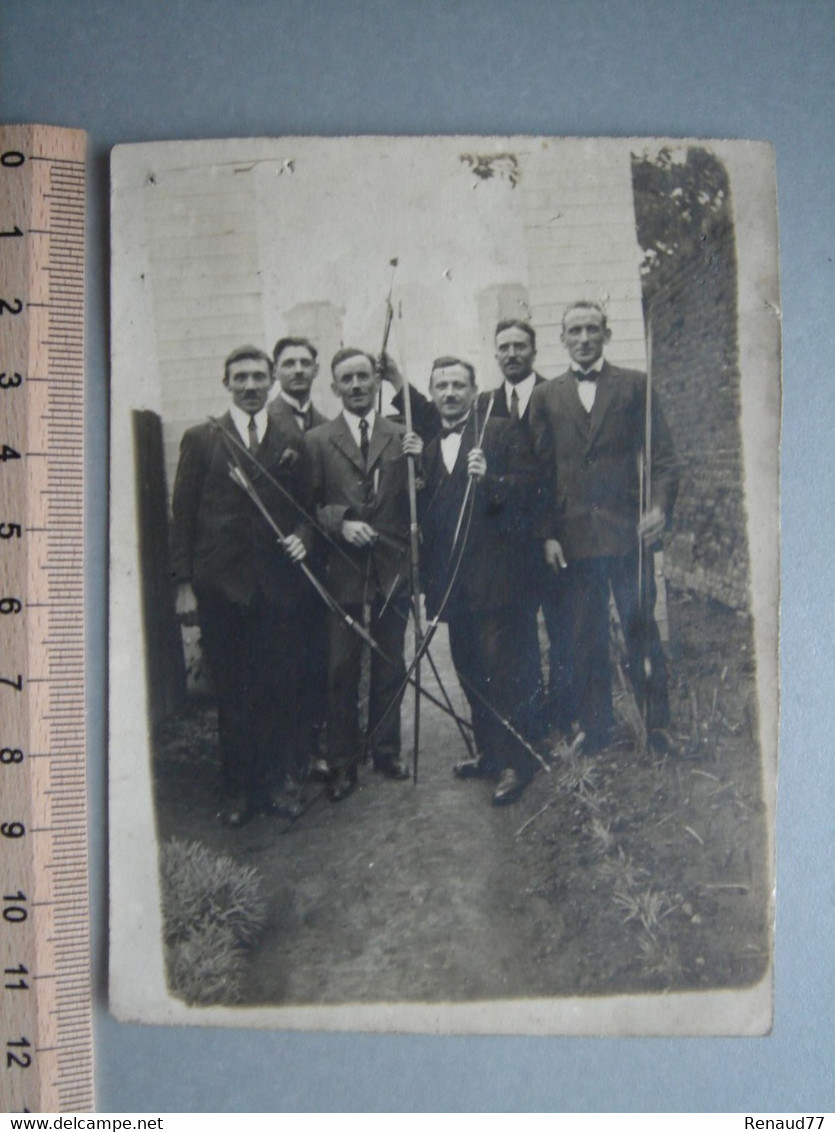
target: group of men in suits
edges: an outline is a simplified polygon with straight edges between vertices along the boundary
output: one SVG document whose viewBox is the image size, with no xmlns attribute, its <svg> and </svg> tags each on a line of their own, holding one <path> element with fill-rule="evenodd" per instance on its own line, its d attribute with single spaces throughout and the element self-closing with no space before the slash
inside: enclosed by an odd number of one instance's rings
<svg viewBox="0 0 835 1132">
<path fill-rule="evenodd" d="M 433 363 L 428 399 L 404 384 L 391 360 L 344 347 L 331 360 L 332 388 L 343 408 L 327 422 L 309 401 L 318 366 L 315 347 L 305 338 L 282 338 L 270 357 L 249 346 L 227 358 L 224 380 L 233 401 L 226 416 L 185 432 L 173 498 L 173 560 L 181 610 L 197 603 L 205 654 L 217 692 L 225 821 L 238 826 L 260 809 L 292 817 L 300 806 L 288 785 L 314 771 L 328 778 L 330 798 L 339 802 L 356 790 L 360 755 L 369 753 L 375 771 L 397 781 L 410 775 L 400 747 L 400 703 L 407 683 L 403 644 L 410 610 L 408 461 L 414 462 L 421 536 L 420 571 L 428 618 L 447 622 L 452 659 L 471 712 L 476 753 L 453 767 L 459 779 L 494 778 L 493 804 L 505 805 L 519 798 L 536 771 L 535 743 L 551 728 L 581 730 L 588 752 L 607 746 L 613 724 L 609 635 L 609 590 L 614 594 L 627 646 L 629 673 L 638 703 L 646 704 L 651 741 L 669 746 L 665 659 L 654 620 L 638 592 L 639 545 L 651 549 L 669 521 L 677 487 L 676 459 L 661 409 L 651 396 L 653 506 L 641 509 L 640 480 L 647 388 L 645 374 L 609 365 L 603 353 L 610 334 L 603 308 L 581 300 L 565 311 L 562 334 L 572 368 L 551 381 L 535 373 L 536 334 L 525 320 L 505 319 L 495 329 L 496 358 L 505 380 L 499 390 L 479 393 L 472 364 L 449 354 Z M 380 381 L 391 381 L 398 411 L 408 391 L 413 430 L 379 413 Z M 358 705 L 363 642 L 358 626 L 372 637 L 365 736 L 361 732 Z M 547 692 L 541 678 L 537 620 L 540 609 L 550 641 Z M 331 596 L 327 607 L 297 565 L 304 560 Z M 319 742 L 324 733 L 327 758 L 321 761 Z"/>
</svg>

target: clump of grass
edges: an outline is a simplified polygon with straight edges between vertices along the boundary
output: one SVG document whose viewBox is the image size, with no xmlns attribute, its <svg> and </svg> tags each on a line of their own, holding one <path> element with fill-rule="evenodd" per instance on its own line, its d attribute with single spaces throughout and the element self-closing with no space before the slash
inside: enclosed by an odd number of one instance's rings
<svg viewBox="0 0 835 1132">
<path fill-rule="evenodd" d="M 556 783 L 559 790 L 564 793 L 579 793 L 586 796 L 593 794 L 596 786 L 596 776 L 594 763 L 591 759 L 581 757 L 573 753 L 566 758 L 564 767 L 557 777 Z"/>
<path fill-rule="evenodd" d="M 243 955 L 231 929 L 219 924 L 208 922 L 178 938 L 166 943 L 165 953 L 169 987 L 174 994 L 190 1005 L 231 1005 L 240 1001 L 243 981 Z"/>
<path fill-rule="evenodd" d="M 267 920 L 267 903 L 260 876 L 254 868 L 237 864 L 231 858 L 214 853 L 201 843 L 172 838 L 161 846 L 160 865 L 163 928 L 169 982 L 172 992 L 191 1004 L 231 1003 L 239 1000 L 243 969 L 243 952 L 259 935 Z"/>
<path fill-rule="evenodd" d="M 598 817 L 594 816 L 589 824 L 589 834 L 595 856 L 602 858 L 613 852 L 616 842 L 609 826 Z"/>
<path fill-rule="evenodd" d="M 639 921 L 645 932 L 654 938 L 661 926 L 662 919 L 673 911 L 673 907 L 664 893 L 655 891 L 650 887 L 644 891 L 636 893 L 621 891 L 615 891 L 613 898 L 627 913 L 623 922 L 627 923 L 632 920 Z"/>
<path fill-rule="evenodd" d="M 630 855 L 625 854 L 622 848 L 618 846 L 616 855 L 608 857 L 600 866 L 601 875 L 612 881 L 615 890 L 627 890 L 638 886 L 643 878 L 647 876 L 647 871 L 636 865 Z"/>
<path fill-rule="evenodd" d="M 662 979 L 668 987 L 682 975 L 682 969 L 677 949 L 668 938 L 659 939 L 645 934 L 640 937 L 638 941 L 644 968 L 643 973 L 644 977 L 652 979 Z"/>
</svg>

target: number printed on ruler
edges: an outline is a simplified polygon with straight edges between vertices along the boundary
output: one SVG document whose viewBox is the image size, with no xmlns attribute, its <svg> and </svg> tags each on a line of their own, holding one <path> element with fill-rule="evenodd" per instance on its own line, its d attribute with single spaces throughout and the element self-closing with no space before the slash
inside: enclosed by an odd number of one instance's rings
<svg viewBox="0 0 835 1132">
<path fill-rule="evenodd" d="M 85 768 L 83 596 L 83 369 L 85 142 L 81 131 L 31 126 L 0 128 L 0 904 L 0 955 L 3 965 L 1 1096 L 6 1111 L 83 1111 L 93 1109 Z"/>
</svg>

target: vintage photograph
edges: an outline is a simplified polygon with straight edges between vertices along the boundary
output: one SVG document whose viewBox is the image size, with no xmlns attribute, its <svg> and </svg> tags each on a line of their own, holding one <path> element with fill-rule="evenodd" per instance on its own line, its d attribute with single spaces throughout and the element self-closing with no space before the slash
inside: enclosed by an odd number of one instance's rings
<svg viewBox="0 0 835 1132">
<path fill-rule="evenodd" d="M 318 1029 L 593 1034 L 765 1034 L 771 1028 L 778 709 L 780 323 L 774 154 L 766 143 L 646 138 L 256 138 L 121 146 L 112 153 L 112 285 L 110 697 L 110 990 L 112 1010 L 124 1020 Z"/>
</svg>

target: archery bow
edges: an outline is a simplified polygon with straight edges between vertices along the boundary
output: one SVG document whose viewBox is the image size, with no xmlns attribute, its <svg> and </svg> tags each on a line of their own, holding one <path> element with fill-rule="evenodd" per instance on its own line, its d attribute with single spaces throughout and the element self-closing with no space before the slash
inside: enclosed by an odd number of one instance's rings
<svg viewBox="0 0 835 1132">
<path fill-rule="evenodd" d="M 451 596 L 459 575 L 468 538 L 472 515 L 472 503 L 477 477 L 470 474 L 459 511 L 450 556 L 452 564 L 449 581 L 435 615 L 427 624 L 419 649 L 417 649 L 400 687 L 389 703 L 369 736 L 369 741 L 385 721 L 408 685 L 417 666 L 430 645 Z M 528 752 L 548 772 L 550 768 L 537 751 L 476 687 L 459 672 L 458 679 L 466 689 L 474 695 L 485 708 Z M 493 408 L 495 394 L 491 393 L 483 421 L 477 436 L 476 447 L 482 448 L 487 427 Z"/>
<path fill-rule="evenodd" d="M 247 448 L 236 440 L 218 420 L 210 417 L 210 422 L 221 434 L 224 439 L 236 446 L 228 453 L 232 462 L 230 466 L 230 478 L 243 489 L 259 512 L 267 522 L 282 545 L 286 541 L 285 536 L 264 503 L 244 470 L 236 451 L 237 448 L 252 458 Z M 395 663 L 360 623 L 342 607 L 319 580 L 304 560 L 296 563 L 327 606 L 345 625 L 359 636 L 367 646 L 377 653 L 385 662 L 391 665 Z M 472 730 L 471 724 L 426 689 L 421 688 L 421 695 L 455 720 L 457 725 Z M 304 510 L 297 504 L 300 514 L 305 514 Z M 288 498 L 292 499 L 292 495 L 283 489 Z"/>
</svg>

